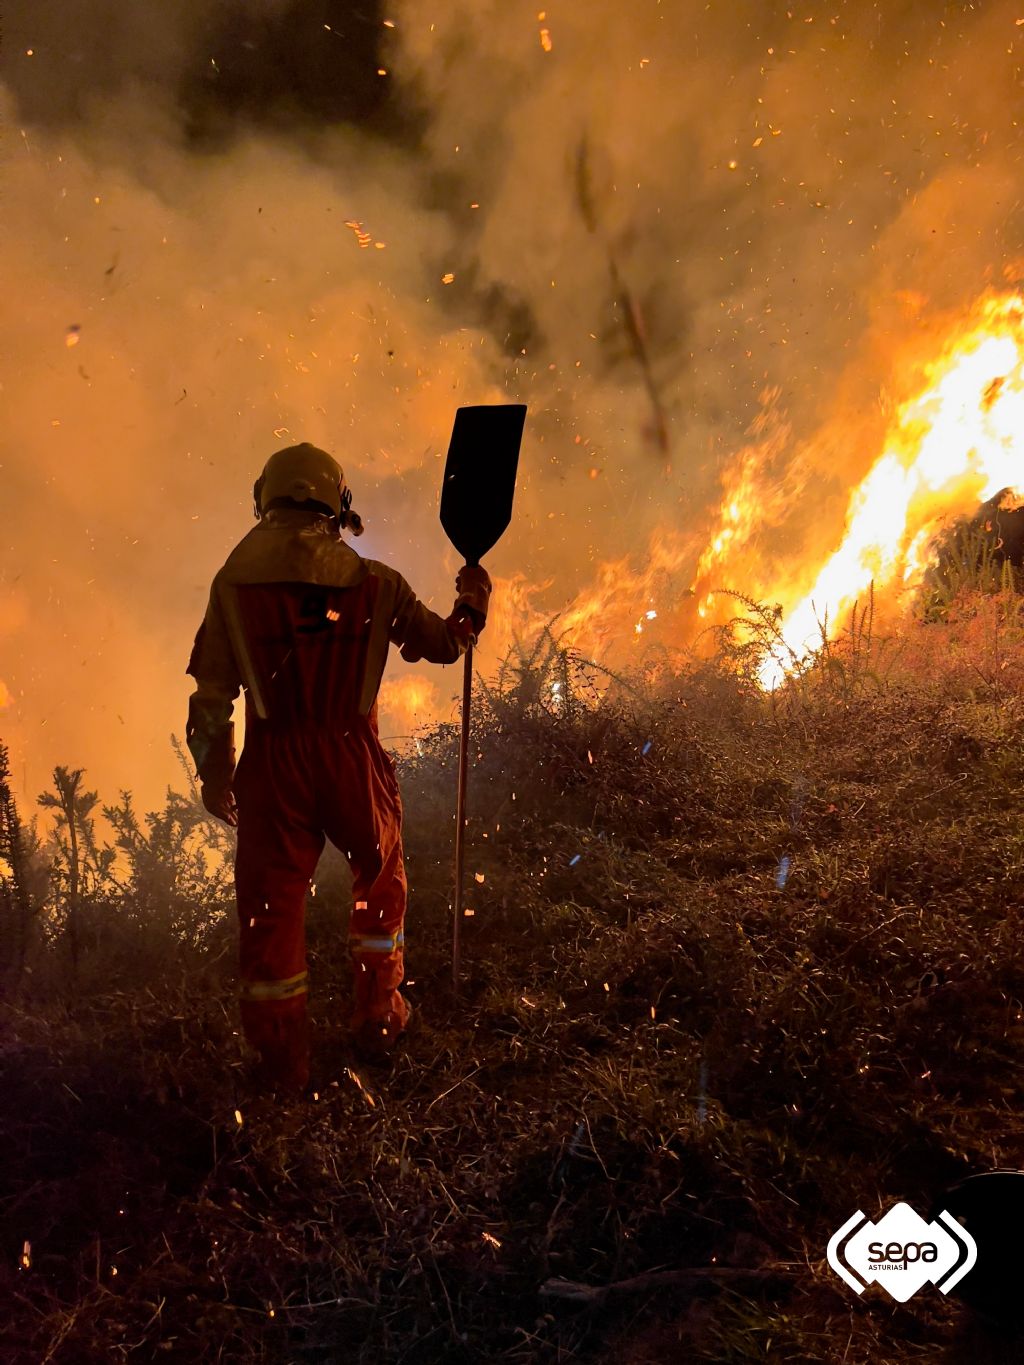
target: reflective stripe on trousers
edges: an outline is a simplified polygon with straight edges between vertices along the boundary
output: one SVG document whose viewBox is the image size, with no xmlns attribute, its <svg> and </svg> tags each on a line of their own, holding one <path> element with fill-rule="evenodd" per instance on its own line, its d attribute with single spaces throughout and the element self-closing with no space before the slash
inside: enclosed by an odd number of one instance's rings
<svg viewBox="0 0 1024 1365">
<path fill-rule="evenodd" d="M 355 955 L 362 953 L 379 953 L 388 954 L 396 952 L 404 946 L 404 932 L 400 930 L 390 936 L 350 934 L 349 941 L 351 952 Z"/>
<path fill-rule="evenodd" d="M 308 972 L 304 971 L 291 977 L 279 980 L 267 981 L 241 981 L 239 989 L 240 996 L 243 1000 L 258 1001 L 285 1000 L 306 992 L 308 981 Z"/>
</svg>

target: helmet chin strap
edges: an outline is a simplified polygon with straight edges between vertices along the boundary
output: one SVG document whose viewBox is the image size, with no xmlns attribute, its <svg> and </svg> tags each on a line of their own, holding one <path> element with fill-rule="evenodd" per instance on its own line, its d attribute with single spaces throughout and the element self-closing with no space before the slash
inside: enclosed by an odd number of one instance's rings
<svg viewBox="0 0 1024 1365">
<path fill-rule="evenodd" d="M 349 530 L 353 536 L 359 536 L 363 533 L 364 527 L 361 517 L 351 509 L 352 495 L 350 488 L 344 484 L 340 490 L 341 506 L 342 510 L 338 518 L 339 525 L 342 529 Z"/>
</svg>

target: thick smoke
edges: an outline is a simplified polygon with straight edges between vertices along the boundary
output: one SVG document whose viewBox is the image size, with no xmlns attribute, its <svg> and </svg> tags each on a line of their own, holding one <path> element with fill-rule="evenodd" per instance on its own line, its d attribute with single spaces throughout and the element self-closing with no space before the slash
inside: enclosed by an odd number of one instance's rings
<svg viewBox="0 0 1024 1365">
<path fill-rule="evenodd" d="M 875 457 L 886 408 L 947 317 L 1015 263 L 1021 248 L 1018 108 L 1023 30 L 1011 5 L 753 6 L 639 3 L 394 5 L 195 3 L 154 11 L 116 0 L 81 11 L 24 0 L 7 11 L 3 242 L 9 316 L 2 370 L 6 412 L 0 482 L 7 532 L 0 590 L 0 679 L 11 694 L 0 721 L 26 793 L 38 792 L 54 762 L 82 765 L 105 794 L 127 784 L 152 801 L 176 774 L 167 736 L 180 728 L 189 684 L 181 672 L 214 569 L 250 523 L 251 480 L 276 446 L 307 438 L 333 449 L 349 472 L 369 532 L 359 548 L 392 562 L 436 605 L 447 607 L 456 562 L 435 521 L 439 470 L 455 406 L 466 401 L 526 400 L 531 413 L 516 520 L 491 569 L 543 582 L 553 610 L 587 586 L 600 562 L 634 553 L 638 565 L 656 527 L 693 539 L 694 564 L 720 498 L 719 483 L 774 392 L 773 497 L 754 590 L 786 578 L 796 536 L 827 546 L 840 532 L 846 493 Z"/>
</svg>

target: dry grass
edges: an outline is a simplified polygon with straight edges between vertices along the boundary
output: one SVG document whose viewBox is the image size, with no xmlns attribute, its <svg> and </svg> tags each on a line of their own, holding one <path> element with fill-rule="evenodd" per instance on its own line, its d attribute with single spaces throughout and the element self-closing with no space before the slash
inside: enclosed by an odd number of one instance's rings
<svg viewBox="0 0 1024 1365">
<path fill-rule="evenodd" d="M 979 614 L 929 624 L 929 655 L 880 674 L 878 640 L 842 641 L 782 697 L 759 697 L 734 654 L 676 676 L 614 682 L 548 645 L 515 666 L 480 708 L 472 798 L 470 907 L 465 936 L 467 979 L 458 1001 L 450 995 L 447 940 L 455 733 L 442 728 L 402 763 L 411 887 L 410 988 L 424 1025 L 387 1078 L 352 1070 L 343 1028 L 348 983 L 338 919 L 346 888 L 335 864 L 324 868 L 310 917 L 319 1099 L 280 1108 L 250 1096 L 233 1012 L 230 922 L 204 911 L 203 929 L 135 924 L 149 951 L 125 953 L 121 921 L 97 911 L 76 992 L 54 966 L 59 946 L 37 945 L 34 967 L 0 1017 L 3 1360 L 12 1361 L 494 1362 L 798 1362 L 1013 1361 L 1018 1344 L 989 1335 L 929 1288 L 901 1308 L 875 1292 L 858 1301 L 823 1265 L 828 1235 L 859 1206 L 872 1213 L 903 1198 L 924 1212 L 947 1181 L 995 1165 L 1024 1166 L 1024 949 L 1020 925 L 1024 873 L 1024 709 L 1018 685 L 1024 654 L 1006 632 L 981 681 L 951 644 Z M 663 1276 L 713 1265 L 733 1276 Z M 17 1269 L 23 1241 L 32 1241 L 31 1268 Z M 103 962 L 126 963 L 104 980 Z"/>
</svg>

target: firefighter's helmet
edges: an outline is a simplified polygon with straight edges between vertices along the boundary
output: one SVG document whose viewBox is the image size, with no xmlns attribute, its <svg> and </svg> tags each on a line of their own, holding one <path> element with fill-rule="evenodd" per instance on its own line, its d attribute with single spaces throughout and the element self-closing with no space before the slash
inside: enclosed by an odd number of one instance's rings
<svg viewBox="0 0 1024 1365">
<path fill-rule="evenodd" d="M 259 518 L 275 503 L 298 505 L 315 504 L 337 518 L 341 527 L 350 530 L 356 535 L 361 534 L 363 528 L 360 516 L 351 510 L 352 495 L 345 481 L 342 469 L 330 454 L 309 443 L 301 443 L 277 451 L 268 460 L 253 489 L 255 515 Z"/>
</svg>

